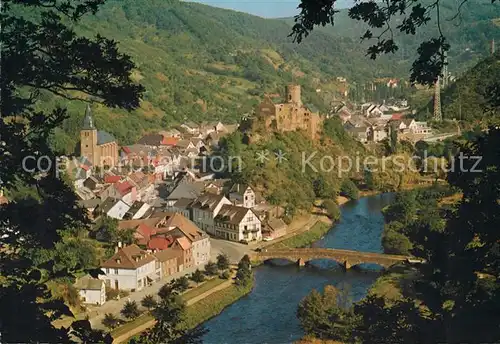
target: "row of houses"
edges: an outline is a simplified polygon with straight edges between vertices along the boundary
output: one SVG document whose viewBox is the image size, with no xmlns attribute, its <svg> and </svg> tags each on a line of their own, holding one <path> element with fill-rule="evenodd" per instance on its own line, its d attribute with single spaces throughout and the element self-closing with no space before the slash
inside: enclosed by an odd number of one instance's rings
<svg viewBox="0 0 500 344">
<path fill-rule="evenodd" d="M 410 118 L 406 118 L 404 113 L 394 113 L 395 109 L 402 110 L 408 110 L 406 101 L 400 101 L 391 105 L 367 103 L 361 105 L 358 110 L 351 104 L 345 103 L 341 103 L 332 108 L 331 116 L 337 116 L 341 121 L 346 131 L 357 140 L 363 143 L 375 142 L 379 142 L 387 138 L 391 130 L 397 132 L 399 138 L 410 138 L 417 137 L 421 138 L 431 134 L 433 132 L 426 122 L 421 122 Z"/>
<path fill-rule="evenodd" d="M 119 221 L 118 230 L 132 230 L 136 244 L 122 246 L 119 242 L 114 254 L 100 265 L 104 275 L 99 275 L 98 280 L 87 275 L 78 280 L 75 285 L 79 292 L 84 303 L 102 305 L 106 300 L 105 293 L 106 289 L 112 289 L 133 291 L 138 291 L 157 281 L 176 273 L 184 271 L 194 266 L 201 266 L 207 263 L 210 258 L 211 250 L 211 245 L 209 236 L 192 222 L 179 213 L 159 212 L 145 219 L 127 220 Z"/>
</svg>

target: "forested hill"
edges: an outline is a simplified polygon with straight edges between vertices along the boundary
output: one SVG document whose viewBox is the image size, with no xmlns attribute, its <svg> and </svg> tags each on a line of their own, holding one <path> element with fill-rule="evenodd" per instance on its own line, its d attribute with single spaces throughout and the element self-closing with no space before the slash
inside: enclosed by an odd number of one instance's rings
<svg viewBox="0 0 500 344">
<path fill-rule="evenodd" d="M 147 131 L 163 128 L 186 120 L 197 121 L 219 119 L 225 121 L 238 121 L 242 115 L 252 110 L 264 92 L 283 92 L 283 85 L 293 81 L 302 84 L 305 101 L 312 103 L 324 110 L 324 101 L 314 90 L 319 86 L 325 91 L 337 87 L 331 82 L 337 75 L 353 80 L 362 81 L 380 77 L 407 76 L 410 62 L 394 63 L 394 57 L 384 57 L 376 61 L 369 60 L 365 55 L 366 45 L 360 45 L 358 37 L 340 37 L 318 30 L 300 44 L 295 44 L 287 37 L 291 30 L 291 24 L 280 20 L 265 19 L 238 12 L 216 8 L 200 4 L 167 0 L 108 0 L 96 16 L 89 16 L 76 26 L 76 31 L 89 37 L 98 34 L 117 40 L 122 51 L 131 55 L 138 67 L 133 77 L 147 88 L 140 109 L 131 113 L 93 106 L 97 126 L 114 134 L 121 145 L 131 143 Z M 58 99 L 46 94 L 39 107 L 53 106 L 57 103 L 68 107 L 71 117 L 55 135 L 53 142 L 56 148 L 67 153 L 71 152 L 77 142 L 84 111 L 85 104 Z"/>
<path fill-rule="evenodd" d="M 477 0 L 470 0 L 466 2 L 451 0 L 440 1 L 440 28 L 452 47 L 449 52 L 449 71 L 456 75 L 463 73 L 489 54 L 491 40 L 495 40 L 498 46 L 500 42 L 500 3 L 496 2 Z M 394 38 L 400 48 L 393 58 L 397 65 L 411 64 L 416 55 L 417 48 L 421 42 L 432 37 L 438 37 L 438 28 L 435 16 L 434 15 L 426 26 L 418 30 L 415 36 L 400 33 L 395 27 L 401 23 L 401 18 L 396 17 L 391 23 L 394 34 Z M 361 22 L 355 21 L 348 17 L 348 10 L 341 10 L 335 17 L 335 26 L 318 27 L 317 30 L 335 37 L 358 39 L 365 33 L 368 27 Z M 281 19 L 289 24 L 293 24 L 293 17 Z M 420 2 L 430 4 L 432 0 L 423 0 Z M 375 37 L 380 32 L 373 32 Z"/>
<path fill-rule="evenodd" d="M 500 51 L 496 54 L 478 63 L 474 68 L 463 74 L 457 82 L 445 89 L 441 98 L 443 117 L 449 119 L 455 118 L 460 120 L 464 120 L 470 123 L 480 121 L 484 123 L 488 123 L 492 120 L 498 121 L 498 116 L 500 116 L 500 111 L 491 109 L 487 106 L 488 102 L 486 98 L 488 95 L 488 89 L 500 80 Z"/>
</svg>

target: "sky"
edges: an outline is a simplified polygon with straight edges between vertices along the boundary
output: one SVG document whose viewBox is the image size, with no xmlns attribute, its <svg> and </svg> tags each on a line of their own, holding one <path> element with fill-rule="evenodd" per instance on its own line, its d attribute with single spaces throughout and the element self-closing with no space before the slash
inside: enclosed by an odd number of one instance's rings
<svg viewBox="0 0 500 344">
<path fill-rule="evenodd" d="M 298 0 L 191 0 L 191 1 L 203 3 L 212 6 L 225 8 L 243 12 L 267 18 L 291 17 L 298 14 L 297 6 L 301 2 Z M 349 3 L 353 2 L 350 0 L 338 0 L 336 8 L 347 8 Z"/>
</svg>

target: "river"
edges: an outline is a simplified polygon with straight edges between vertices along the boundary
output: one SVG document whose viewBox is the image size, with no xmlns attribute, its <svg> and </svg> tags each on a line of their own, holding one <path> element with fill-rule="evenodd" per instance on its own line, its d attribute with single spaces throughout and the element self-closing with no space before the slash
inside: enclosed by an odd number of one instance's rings
<svg viewBox="0 0 500 344">
<path fill-rule="evenodd" d="M 376 268 L 366 266 L 361 271 L 351 270 L 345 272 L 336 262 L 319 260 L 306 267 L 301 268 L 295 265 L 264 265 L 254 269 L 255 279 L 254 288 L 250 294 L 228 307 L 219 315 L 203 324 L 209 331 L 204 338 L 204 343 L 211 344 L 233 343 L 244 344 L 256 344 L 267 343 L 272 344 L 291 343 L 301 338 L 304 334 L 296 317 L 297 304 L 313 289 L 322 290 L 325 285 L 348 285 L 353 302 L 365 297 L 367 291 L 379 274 Z M 341 209 L 341 220 L 319 241 L 312 246 L 321 247 L 358 250 L 369 252 L 382 252 L 381 237 L 383 226 L 382 208 L 390 203 L 393 198 L 393 194 L 381 194 L 383 195 L 370 196 L 346 203 Z"/>
</svg>

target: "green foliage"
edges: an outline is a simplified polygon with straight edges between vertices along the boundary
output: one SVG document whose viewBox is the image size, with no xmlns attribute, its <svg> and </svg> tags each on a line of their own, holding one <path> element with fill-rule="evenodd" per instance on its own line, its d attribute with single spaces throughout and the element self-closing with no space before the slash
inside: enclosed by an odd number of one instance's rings
<svg viewBox="0 0 500 344">
<path fill-rule="evenodd" d="M 103 319 L 102 320 L 102 325 L 108 328 L 109 329 L 113 329 L 117 327 L 119 325 L 120 321 L 120 320 L 111 313 L 106 313 Z"/>
<path fill-rule="evenodd" d="M 384 229 L 382 240 L 382 244 L 384 248 L 384 252 L 388 254 L 392 254 L 409 255 L 411 248 L 412 250 L 412 245 L 410 241 L 407 236 L 398 231 L 391 229 Z"/>
<path fill-rule="evenodd" d="M 219 270 L 227 270 L 229 267 L 229 259 L 227 255 L 222 253 L 220 253 L 217 257 L 217 266 Z"/>
<path fill-rule="evenodd" d="M 340 211 L 339 206 L 332 200 L 328 199 L 323 202 L 322 207 L 327 211 L 328 217 L 334 221 L 336 221 L 340 219 Z"/>
<path fill-rule="evenodd" d="M 154 296 L 150 294 L 147 295 L 142 298 L 141 303 L 141 305 L 145 308 L 149 310 L 150 310 L 155 307 L 156 307 L 157 303 L 157 302 Z"/>
<path fill-rule="evenodd" d="M 84 212 L 77 204 L 77 198 L 70 186 L 55 173 L 34 173 L 23 167 L 23 159 L 28 155 L 55 162 L 56 153 L 52 148 L 53 136 L 68 116 L 68 112 L 60 107 L 69 98 L 78 97 L 115 107 L 121 107 L 129 110 L 138 106 L 143 88 L 131 81 L 130 76 L 135 66 L 129 57 L 118 50 L 116 41 L 106 39 L 103 34 L 91 39 L 79 35 L 73 30 L 87 14 L 96 13 L 103 2 L 98 0 L 80 1 L 51 1 L 50 5 L 43 1 L 7 1 L 2 2 L 2 12 L 0 16 L 2 56 L 1 100 L 0 135 L 2 142 L 0 146 L 0 179 L 5 193 L 15 195 L 16 200 L 0 207 L 0 244 L 2 251 L 0 258 L 0 272 L 2 283 L 0 294 L 0 310 L 14 310 L 1 316 L 0 331 L 4 342 L 37 342 L 64 343 L 74 341 L 90 343 L 111 343 L 111 336 L 92 329 L 88 320 L 75 321 L 69 326 L 57 328 L 52 324 L 63 316 L 72 316 L 70 309 L 61 299 L 53 299 L 48 286 L 63 279 L 71 280 L 86 267 L 95 268 L 95 254 L 84 236 L 72 237 L 76 229 L 88 228 L 89 221 Z M 54 94 L 61 95 L 67 99 L 56 105 Z M 56 147 L 67 145 L 72 140 L 61 140 Z"/>
<path fill-rule="evenodd" d="M 227 270 L 225 270 L 221 273 L 220 278 L 225 279 L 229 279 L 231 277 L 231 273 Z"/>
<path fill-rule="evenodd" d="M 463 122 L 476 123 L 481 122 L 485 125 L 497 123 L 500 110 L 496 107 L 489 106 L 491 99 L 490 90 L 497 84 L 500 77 L 500 53 L 497 52 L 494 56 L 491 56 L 481 61 L 470 70 L 465 73 L 454 83 L 444 90 L 441 97 L 443 118 L 450 120 L 456 119 Z M 452 131 L 457 129 L 457 123 L 450 123 Z M 432 107 L 432 99 L 428 105 Z M 423 118 L 423 113 L 418 115 Z M 485 117 L 485 110 L 487 110 Z"/>
<path fill-rule="evenodd" d="M 187 277 L 186 276 L 182 276 L 175 280 L 175 288 L 180 291 L 178 292 L 183 292 L 187 290 L 189 287 L 189 281 Z"/>
<path fill-rule="evenodd" d="M 297 316 L 305 333 L 318 338 L 346 342 L 351 339 L 353 327 L 355 320 L 349 305 L 349 297 L 346 289 L 338 290 L 332 286 L 326 286 L 322 294 L 315 290 L 315 289 L 300 302 L 297 311 Z"/>
<path fill-rule="evenodd" d="M 238 267 L 236 275 L 235 282 L 238 286 L 245 287 L 252 283 L 252 277 L 251 264 L 250 259 L 248 255 L 245 255 L 240 261 L 238 264 Z"/>
<path fill-rule="evenodd" d="M 342 182 L 340 189 L 340 193 L 341 195 L 349 198 L 355 200 L 359 198 L 359 190 L 352 180 L 350 179 L 344 179 Z"/>
<path fill-rule="evenodd" d="M 209 261 L 205 266 L 205 273 L 210 276 L 217 275 L 218 273 L 218 268 L 217 264 L 211 261 Z"/>
<path fill-rule="evenodd" d="M 494 31 L 496 41 L 500 36 L 495 22 L 499 8 L 497 3 L 488 4 L 470 0 L 456 4 L 449 2 L 434 3 L 426 1 L 421 1 L 409 3 L 401 0 L 389 4 L 369 3 L 358 3 L 348 10 L 340 11 L 334 7 L 334 2 L 319 4 L 314 2 L 302 1 L 300 5 L 301 13 L 295 17 L 295 23 L 291 35 L 300 43 L 304 37 L 309 37 L 303 42 L 308 42 L 314 35 L 308 36 L 313 31 L 327 32 L 336 36 L 358 38 L 367 41 L 374 40 L 374 44 L 366 47 L 368 56 L 374 59 L 382 55 L 390 53 L 394 55 L 391 66 L 395 66 L 399 63 L 406 62 L 408 58 L 414 59 L 412 66 L 411 81 L 426 85 L 432 85 L 440 73 L 445 62 L 445 51 L 457 65 L 463 64 L 465 60 L 474 60 L 479 54 L 473 51 L 485 51 L 489 40 L 493 37 L 484 33 Z M 321 27 L 335 22 L 335 29 Z M 352 20 L 358 21 L 357 25 L 353 25 Z M 417 57 L 411 57 L 416 51 Z M 395 54 L 398 50 L 403 52 Z"/>
<path fill-rule="evenodd" d="M 337 198 L 341 182 L 339 167 L 336 163 L 338 157 L 348 153 L 354 155 L 358 152 L 364 154 L 364 148 L 355 145 L 351 146 L 351 137 L 346 141 L 334 142 L 324 134 L 319 140 L 323 142 L 320 146 L 300 132 L 283 133 L 267 134 L 258 141 L 247 145 L 243 144 L 241 150 L 241 172 L 226 174 L 235 182 L 246 183 L 255 187 L 271 204 L 278 204 L 285 207 L 287 216 L 292 216 L 298 210 L 309 210 L 314 201 L 317 197 L 324 198 Z M 284 153 L 284 159 L 277 161 L 274 156 L 280 152 Z M 261 154 L 267 154 L 267 158 L 261 161 L 256 158 Z M 359 147 L 360 151 L 353 151 Z"/>
<path fill-rule="evenodd" d="M 127 301 L 124 305 L 120 312 L 122 316 L 123 316 L 127 319 L 131 320 L 137 318 L 141 313 L 136 302 L 137 301 Z"/>
<path fill-rule="evenodd" d="M 204 276 L 203 272 L 198 269 L 196 269 L 192 274 L 190 278 L 196 283 L 200 283 L 204 281 L 205 280 L 205 276 Z"/>
<path fill-rule="evenodd" d="M 183 325 L 186 315 L 186 305 L 179 294 L 178 283 L 172 282 L 163 286 L 158 294 L 161 297 L 159 301 L 151 312 L 156 321 L 154 327 L 142 333 L 139 338 L 135 338 L 129 343 L 146 344 L 175 343 L 198 344 L 202 343 L 201 338 L 206 331 L 201 327 L 194 329 L 186 329 Z"/>
</svg>

